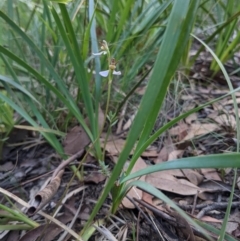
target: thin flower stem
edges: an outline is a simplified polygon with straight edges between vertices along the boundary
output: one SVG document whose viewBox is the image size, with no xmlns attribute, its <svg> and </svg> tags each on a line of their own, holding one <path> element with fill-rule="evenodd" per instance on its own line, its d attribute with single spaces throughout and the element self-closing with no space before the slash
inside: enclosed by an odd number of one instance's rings
<svg viewBox="0 0 240 241">
<path fill-rule="evenodd" d="M 107 122 L 106 121 L 109 108 L 110 98 L 111 94 L 112 78 L 112 71 L 110 71 L 108 78 L 108 89 L 107 100 L 105 112 L 104 117 L 104 121 L 103 123 Z M 106 144 L 107 140 L 106 139 L 102 153 L 102 161 L 103 159 L 105 154 Z M 102 129 L 101 134 L 103 130 L 103 126 Z M 109 136 L 105 137 L 108 138 L 108 137 Z"/>
<path fill-rule="evenodd" d="M 108 60 L 108 64 L 109 68 L 110 69 L 99 72 L 100 75 L 104 77 L 108 77 L 108 86 L 107 99 L 105 112 L 104 117 L 104 123 L 100 131 L 99 130 L 99 135 L 100 137 L 102 133 L 104 128 L 104 125 L 106 122 L 109 109 L 109 107 L 111 92 L 112 85 L 113 75 L 121 75 L 121 72 L 119 71 L 115 71 L 116 67 L 116 62 L 114 58 L 111 58 L 111 54 L 106 41 L 104 40 L 103 40 L 101 48 L 102 51 L 99 53 L 94 54 L 95 56 L 105 54 L 107 54 Z M 110 128 L 108 128 L 107 135 L 105 140 L 101 158 L 101 160 L 99 160 L 100 166 L 104 169 L 105 169 L 104 162 L 102 161 L 104 158 L 107 140 L 110 132 L 109 133 Z"/>
</svg>

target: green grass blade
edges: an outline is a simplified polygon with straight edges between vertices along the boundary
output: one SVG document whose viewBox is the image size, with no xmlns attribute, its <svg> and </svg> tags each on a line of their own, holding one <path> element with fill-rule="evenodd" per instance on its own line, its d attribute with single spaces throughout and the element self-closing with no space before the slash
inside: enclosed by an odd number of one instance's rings
<svg viewBox="0 0 240 241">
<path fill-rule="evenodd" d="M 92 131 L 91 136 L 93 136 L 94 140 L 93 142 L 99 159 L 101 156 L 101 151 L 100 144 L 98 136 L 98 118 L 96 117 L 96 113 L 93 108 L 93 104 L 90 92 L 88 79 L 87 78 L 86 71 L 84 68 L 84 63 L 82 59 L 80 49 L 78 45 L 71 21 L 66 9 L 66 6 L 62 4 L 59 4 L 63 18 L 66 30 L 64 29 L 58 16 L 54 8 L 52 8 L 52 13 L 57 25 L 69 54 L 72 63 L 74 68 L 78 83 L 80 88 L 88 118 L 89 118 L 90 122 L 91 130 Z M 68 36 L 66 33 L 67 30 Z"/>
<path fill-rule="evenodd" d="M 2 57 L 9 71 L 13 77 L 15 81 L 15 82 L 6 77 L 2 76 L 2 81 L 4 81 L 4 85 L 9 94 L 10 97 L 12 93 L 12 91 L 8 84 L 10 83 L 15 86 L 18 90 L 25 94 L 24 96 L 23 94 L 23 99 L 25 103 L 28 103 L 28 107 L 32 110 L 40 124 L 45 128 L 49 129 L 49 126 L 44 119 L 42 115 L 38 110 L 36 107 L 36 103 L 39 103 L 32 95 L 21 86 L 17 76 L 15 72 L 4 56 L 1 54 Z M 60 143 L 54 134 L 50 133 L 49 134 L 45 134 L 46 139 L 48 140 L 50 144 L 54 147 L 59 154 L 62 154 L 62 147 Z M 19 109 L 24 109 L 21 102 L 18 101 Z M 15 101 L 18 99 L 16 95 L 12 95 L 13 96 L 11 97 L 15 99 Z M 35 100 L 35 102 L 32 101 Z M 23 112 L 24 111 L 20 112 L 23 113 Z M 26 117 L 26 112 L 25 115 Z"/>
<path fill-rule="evenodd" d="M 195 220 L 196 223 L 205 229 L 219 236 L 220 235 L 220 231 L 216 228 L 211 225 L 208 224 L 208 223 L 197 220 Z M 231 236 L 227 234 L 225 234 L 225 240 L 230 241 L 239 241 L 235 239 Z"/>
<path fill-rule="evenodd" d="M 95 119 L 91 97 L 89 90 L 88 82 L 85 69 L 84 70 L 84 65 L 83 61 L 81 57 L 81 53 L 77 43 L 73 28 L 71 22 L 71 21 L 67 12 L 66 7 L 64 4 L 59 4 L 64 21 L 64 23 L 66 28 L 65 30 L 58 15 L 54 8 L 52 8 L 52 13 L 56 23 L 58 27 L 58 29 L 64 42 L 71 60 L 72 65 L 73 65 L 79 86 L 80 89 L 82 94 L 86 109 L 87 114 L 90 121 L 93 135 L 96 139 L 97 135 L 95 127 Z"/>
<path fill-rule="evenodd" d="M 228 221 L 230 214 L 232 206 L 233 199 L 234 195 L 235 187 L 237 179 L 237 168 L 235 168 L 234 171 L 234 176 L 232 186 L 232 188 L 228 202 L 227 210 L 226 211 L 222 225 L 219 237 L 218 236 L 218 241 L 223 241 L 225 240 L 226 232 Z"/>
<path fill-rule="evenodd" d="M 134 178 L 149 174 L 155 172 L 166 170 L 175 169 L 189 169 L 210 168 L 226 168 L 230 167 L 235 168 L 240 167 L 240 154 L 238 153 L 230 153 L 228 154 L 222 154 L 210 155 L 195 157 L 189 157 L 171 161 L 149 166 L 144 169 L 128 175 L 128 176 L 122 178 L 120 182 L 120 184 L 124 183 Z"/>
<path fill-rule="evenodd" d="M 108 30 L 106 34 L 106 40 L 109 41 L 114 41 L 114 36 L 113 36 L 115 32 L 114 30 L 115 26 L 116 17 L 119 9 L 119 1 L 112 1 L 110 9 L 111 10 L 110 12 L 109 21 L 107 21 L 107 28 Z"/>
<path fill-rule="evenodd" d="M 233 199 L 233 195 L 236 182 L 237 172 L 236 168 L 234 171 L 234 178 L 232 186 L 233 184 L 233 189 L 230 196 L 226 213 L 225 214 L 224 221 L 221 230 L 220 234 L 219 241 L 223 241 L 225 236 L 227 225 L 228 219 L 230 214 L 232 201 Z M 233 89 L 232 83 L 224 67 L 221 62 L 210 48 L 202 41 L 195 36 L 196 39 L 200 42 L 206 47 L 207 47 L 209 52 L 213 55 L 215 60 L 220 68 L 222 69 L 230 90 L 232 91 Z M 240 142 L 239 144 L 240 136 L 240 123 L 238 115 L 238 105 L 237 103 L 235 94 L 232 94 L 234 109 L 236 117 L 237 135 L 237 151 L 239 154 L 239 150 Z"/>
<path fill-rule="evenodd" d="M 169 122 L 158 130 L 140 147 L 140 144 L 138 147 L 134 153 L 134 154 L 131 161 L 134 163 L 145 149 L 155 141 L 160 135 L 179 121 L 185 118 L 189 115 L 205 107 L 206 106 L 218 101 L 230 95 L 232 95 L 232 97 L 234 101 L 234 109 L 236 114 L 238 109 L 236 101 L 235 93 L 240 90 L 238 88 L 234 90 L 229 77 L 225 68 L 219 59 L 214 53 L 205 43 L 195 36 L 193 35 L 196 39 L 204 45 L 212 55 L 218 64 L 220 69 L 222 70 L 223 74 L 226 79 L 229 86 L 230 92 L 227 94 L 208 102 L 201 106 L 199 106 L 177 117 Z M 240 127 L 239 118 L 236 119 L 237 125 L 237 139 L 239 140 Z"/>
<path fill-rule="evenodd" d="M 154 67 L 153 72 L 146 91 L 135 119 L 132 127 L 129 133 L 129 141 L 130 145 L 126 143 L 129 147 L 137 140 L 138 135 L 142 132 L 140 139 L 136 148 L 137 149 L 147 140 L 153 128 L 160 109 L 168 88 L 170 82 L 176 70 L 185 48 L 187 44 L 194 20 L 198 4 L 198 0 L 193 3 L 185 1 L 184 2 L 178 1 L 174 6 L 169 21 L 159 55 Z M 134 166 L 135 162 L 131 161 L 126 174 L 129 174 Z M 152 105 L 152 109 L 148 107 Z"/>
<path fill-rule="evenodd" d="M 222 63 L 212 50 L 201 40 L 195 36 L 193 35 L 199 42 L 205 46 L 212 55 L 217 63 L 219 67 L 222 71 L 225 78 L 229 87 L 230 91 L 234 91 L 233 86 L 229 76 Z M 239 152 L 239 150 L 240 142 L 239 144 L 240 138 L 240 123 L 238 115 L 238 106 L 235 94 L 233 92 L 232 96 L 234 108 L 235 113 L 236 117 L 237 135 L 238 144 L 237 145 L 237 152 Z"/>
<path fill-rule="evenodd" d="M 60 91 L 55 87 L 39 73 L 34 69 L 26 63 L 20 59 L 15 55 L 9 51 L 5 48 L 1 46 L 0 47 L 0 52 L 7 56 L 13 60 L 24 68 L 38 80 L 42 82 L 46 87 L 48 89 L 54 93 L 58 99 L 62 101 L 65 105 L 75 116 L 81 124 L 90 137 L 92 138 L 91 132 L 90 131 L 86 125 L 86 124 L 83 117 L 79 111 L 78 108 L 75 103 L 64 97 Z"/>
<path fill-rule="evenodd" d="M 89 15 L 90 27 L 91 47 L 93 49 L 91 49 L 93 53 L 98 53 L 98 41 L 96 31 L 95 9 L 94 1 L 92 0 L 91 0 L 89 2 Z M 100 67 L 101 68 L 100 60 L 99 58 L 95 58 L 94 60 L 95 64 L 95 73 L 96 71 L 95 78 L 95 91 L 96 105 L 95 110 L 98 111 L 98 106 L 101 96 L 101 88 L 102 82 L 99 73 L 101 71 Z"/>
<path fill-rule="evenodd" d="M 33 119 L 24 109 L 20 107 L 11 100 L 11 99 L 4 95 L 0 92 L 0 99 L 1 99 L 7 103 L 13 109 L 17 112 L 28 122 L 33 126 L 40 129 L 38 124 Z M 60 144 L 56 138 L 52 133 L 48 133 L 41 131 L 41 133 L 46 139 L 56 150 L 59 154 L 63 154 L 62 146 Z"/>
<path fill-rule="evenodd" d="M 132 6 L 135 1 L 133 0 L 132 0 L 125 1 L 124 6 L 124 7 L 119 8 L 119 11 L 121 11 L 120 17 L 121 16 L 117 25 L 117 29 L 114 35 L 111 39 L 113 42 L 119 41 L 118 40 L 123 28 L 124 28 L 124 23 L 125 25 L 126 21 L 129 17 L 131 9 Z M 114 1 L 114 4 L 118 4 L 121 5 L 121 1 Z"/>
<path fill-rule="evenodd" d="M 217 28 L 215 32 L 209 37 L 208 36 L 207 40 L 204 42 L 208 44 L 211 41 L 225 28 L 234 21 L 239 18 L 240 12 L 240 11 L 239 11 L 222 24 L 219 28 Z M 202 47 L 200 47 L 195 56 L 192 58 L 191 63 L 194 63 L 201 52 L 203 51 L 204 47 L 203 45 Z"/>
<path fill-rule="evenodd" d="M 55 70 L 51 64 L 41 51 L 32 40 L 28 37 L 26 33 L 22 31 L 20 27 L 15 24 L 10 18 L 1 11 L 0 12 L 0 17 L 4 20 L 5 20 L 8 25 L 11 26 L 14 31 L 21 37 L 22 37 L 29 47 L 33 48 L 32 49 L 36 54 L 39 58 L 41 60 L 39 61 L 44 63 L 46 68 L 47 68 L 53 77 L 62 93 L 70 100 L 72 100 L 72 98 L 66 86 L 62 80 L 58 75 Z"/>
<path fill-rule="evenodd" d="M 133 162 L 135 162 L 147 148 L 149 146 L 163 133 L 166 131 L 181 120 L 185 119 L 188 116 L 202 109 L 207 106 L 216 102 L 227 97 L 228 96 L 240 91 L 240 87 L 232 91 L 227 94 L 208 102 L 189 111 L 177 117 L 170 121 L 162 127 L 156 131 L 155 132 L 140 148 L 135 151 L 133 156 L 132 158 Z"/>
<path fill-rule="evenodd" d="M 15 88 L 23 93 L 33 100 L 35 102 L 40 105 L 40 104 L 32 94 L 27 90 L 19 84 L 14 81 L 11 79 L 7 77 L 0 75 L 0 83 L 1 81 L 9 84 L 15 87 Z"/>
<path fill-rule="evenodd" d="M 84 62 L 82 58 L 82 54 L 79 47 L 70 18 L 65 5 L 61 4 L 59 4 L 65 26 L 66 29 L 67 30 L 64 30 L 59 18 L 54 8 L 52 12 L 55 19 L 60 32 L 66 46 L 69 54 L 72 61 L 73 66 L 76 73 L 77 80 L 81 89 L 83 97 L 83 99 L 86 105 L 86 110 L 88 114 L 90 120 L 91 122 L 94 118 L 94 114 L 92 102 L 88 84 L 88 81 L 85 68 L 84 67 Z M 66 34 L 66 31 L 67 31 L 69 38 L 69 40 Z M 71 46 L 71 42 L 69 41 L 72 41 L 72 48 Z"/>
</svg>

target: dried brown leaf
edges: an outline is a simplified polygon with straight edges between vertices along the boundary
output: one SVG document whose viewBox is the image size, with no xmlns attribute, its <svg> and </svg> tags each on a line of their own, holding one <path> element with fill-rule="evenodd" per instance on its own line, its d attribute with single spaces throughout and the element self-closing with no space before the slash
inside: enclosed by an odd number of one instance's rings
<svg viewBox="0 0 240 241">
<path fill-rule="evenodd" d="M 143 192 L 142 196 L 142 200 L 145 201 L 145 202 L 150 204 L 153 205 L 153 200 L 152 202 L 153 196 L 151 194 L 144 192 Z"/>
<path fill-rule="evenodd" d="M 234 231 L 238 229 L 239 225 L 239 223 L 233 222 L 228 221 L 227 224 L 226 231 L 228 234 L 232 234 Z"/>
<path fill-rule="evenodd" d="M 217 223 L 221 223 L 224 221 L 208 216 L 205 216 L 201 217 L 201 220 L 205 222 Z"/>
<path fill-rule="evenodd" d="M 128 197 L 139 199 L 142 199 L 143 191 L 133 186 L 127 194 Z M 144 169 L 148 166 L 146 164 L 142 158 L 138 158 L 138 159 L 135 164 L 131 172 L 132 173 L 133 173 L 142 169 Z M 127 208 L 131 209 L 135 208 L 134 204 L 125 197 L 124 198 L 122 202 L 122 205 Z M 140 179 L 140 180 L 145 181 L 145 176 L 142 176 Z M 138 179 L 137 177 L 135 180 Z"/>
<path fill-rule="evenodd" d="M 240 239 L 240 227 L 233 232 L 233 236 Z"/>
<path fill-rule="evenodd" d="M 208 241 L 208 240 L 198 236 L 195 236 L 195 241 Z"/>
<path fill-rule="evenodd" d="M 217 171 L 215 170 L 217 169 L 211 168 L 206 169 L 208 168 L 204 169 L 202 169 L 200 170 L 204 177 L 208 180 L 222 181 L 221 180 L 221 179 Z"/>
<path fill-rule="evenodd" d="M 13 170 L 15 166 L 11 161 L 7 161 L 9 162 L 6 162 L 1 165 L 0 166 L 0 172 L 7 172 Z"/>
<path fill-rule="evenodd" d="M 79 151 L 83 149 L 90 143 L 90 139 L 86 132 L 85 131 L 81 126 L 75 126 L 68 132 L 64 141 L 63 140 L 64 152 L 68 155 L 73 155 L 77 153 Z"/>
<path fill-rule="evenodd" d="M 181 99 L 183 100 L 187 100 L 185 101 L 189 100 L 193 100 L 194 98 L 194 96 L 190 95 L 181 95 Z"/>
<path fill-rule="evenodd" d="M 161 176 L 165 174 L 163 173 L 169 174 L 167 175 L 171 175 L 175 177 L 185 177 L 183 173 L 180 169 L 172 169 L 174 170 L 169 170 L 161 171 Z"/>
<path fill-rule="evenodd" d="M 231 192 L 231 185 L 225 183 L 221 181 L 214 181 L 208 180 L 204 182 L 203 181 L 200 185 L 199 183 L 199 187 L 203 188 L 208 190 L 208 192 L 213 192 L 211 193 L 220 192 Z"/>
<path fill-rule="evenodd" d="M 177 126 L 174 127 L 169 130 L 169 134 L 172 136 L 177 136 L 181 135 L 181 133 L 185 132 L 189 129 L 189 125 L 185 124 L 184 122 L 180 122 Z"/>
<path fill-rule="evenodd" d="M 197 120 L 197 113 L 194 113 L 185 118 L 185 120 L 187 124 L 191 124 Z"/>
<path fill-rule="evenodd" d="M 9 232 L 11 233 L 4 232 L 6 233 L 2 232 L 0 238 L 2 239 L 0 240 L 11 241 L 19 240 L 20 234 L 21 231 L 19 230 L 15 230 L 13 231 Z M 8 235 L 6 240 L 5 238 L 4 240 L 4 238 L 7 234 Z M 5 233 L 6 235 L 4 235 Z"/>
<path fill-rule="evenodd" d="M 84 182 L 86 183 L 90 183 L 89 182 L 97 184 L 105 180 L 106 178 L 106 176 L 99 172 L 93 172 L 89 173 L 84 179 Z"/>
<path fill-rule="evenodd" d="M 232 98 L 223 102 L 223 105 L 232 105 L 234 102 Z M 240 98 L 236 98 L 236 101 L 239 105 L 240 101 Z"/>
<path fill-rule="evenodd" d="M 210 115 L 209 113 L 207 117 L 213 119 L 213 120 L 219 115 L 219 111 L 214 111 L 210 113 Z"/>
<path fill-rule="evenodd" d="M 105 120 L 104 113 L 99 105 L 98 112 L 98 126 L 99 130 L 103 130 L 101 129 L 103 128 L 105 123 L 104 122 Z M 88 116 L 85 120 L 85 124 L 86 123 L 89 128 L 90 126 L 90 122 Z"/>
<path fill-rule="evenodd" d="M 151 176 L 150 177 L 158 179 L 159 177 L 163 179 L 170 180 L 175 180 L 173 181 L 177 180 L 171 172 L 167 172 L 172 170 L 165 170 L 167 171 L 155 172 L 147 175 L 147 177 Z"/>
<path fill-rule="evenodd" d="M 78 216 L 81 220 L 88 220 L 90 216 L 91 212 L 91 209 L 87 206 L 83 206 L 83 207 L 80 212 Z"/>
<path fill-rule="evenodd" d="M 126 195 L 131 198 L 139 199 L 140 200 L 142 199 L 143 191 L 135 187 L 132 187 L 128 192 Z M 133 209 L 135 208 L 134 204 L 126 197 L 124 197 L 122 201 L 122 203 L 121 203 L 124 208 Z"/>
<path fill-rule="evenodd" d="M 182 171 L 187 179 L 192 183 L 197 186 L 198 185 L 203 181 L 203 176 L 196 171 L 189 169 L 183 169 Z"/>
<path fill-rule="evenodd" d="M 120 114 L 119 119 L 117 126 L 116 134 L 120 134 L 122 131 L 123 122 L 125 115 L 127 107 L 127 103 L 125 103 L 122 109 Z"/>
<path fill-rule="evenodd" d="M 128 130 L 131 126 L 136 115 L 136 113 L 134 113 L 134 114 L 130 116 L 130 117 L 124 125 L 123 128 L 123 130 Z"/>
<path fill-rule="evenodd" d="M 125 144 L 125 140 L 121 139 L 111 139 L 109 138 L 106 144 L 106 147 L 105 148 L 108 153 L 113 156 L 117 156 L 121 153 L 123 149 Z M 105 140 L 103 139 L 101 139 L 101 145 L 103 149 L 104 145 Z"/>
<path fill-rule="evenodd" d="M 187 136 L 189 128 L 189 125 L 182 121 L 180 122 L 179 122 L 177 126 L 172 128 L 169 130 L 169 134 L 172 136 L 176 136 L 178 141 L 182 141 L 185 137 L 186 136 Z"/>
<path fill-rule="evenodd" d="M 161 172 L 159 172 L 159 177 L 152 176 L 151 174 L 146 176 L 146 182 L 154 186 L 159 189 L 182 195 L 188 196 L 189 195 L 195 195 L 200 192 L 203 192 L 204 190 L 187 181 L 188 180 L 179 179 L 179 180 L 175 178 L 176 179 L 171 180 L 162 178 L 161 176 Z"/>
<path fill-rule="evenodd" d="M 196 136 L 202 135 L 206 135 L 206 134 L 210 133 L 219 129 L 219 126 L 215 124 L 199 124 L 201 123 L 195 124 L 195 123 L 190 126 L 187 136 L 182 140 L 189 140 L 195 137 Z"/>
<path fill-rule="evenodd" d="M 200 193 L 199 192 L 198 197 L 203 200 L 210 201 L 215 199 L 215 195 L 213 193 L 203 192 L 204 193 Z"/>
<path fill-rule="evenodd" d="M 169 153 L 168 160 L 169 161 L 175 160 L 182 157 L 182 156 L 184 152 L 184 150 L 173 150 L 173 151 Z"/>
<path fill-rule="evenodd" d="M 221 125 L 226 126 L 230 126 L 234 128 L 236 127 L 236 118 L 232 115 L 231 115 L 224 114 L 220 115 L 214 118 L 214 122 L 215 121 Z"/>
<path fill-rule="evenodd" d="M 45 236 L 44 233 L 49 233 L 47 234 L 51 233 L 51 231 L 55 229 L 55 230 L 58 229 L 61 231 L 62 229 L 58 226 L 55 224 L 44 224 L 40 226 L 31 230 L 24 235 L 19 241 L 32 241 L 38 239 L 36 238 L 43 236 L 41 235 Z"/>
<path fill-rule="evenodd" d="M 105 119 L 105 116 L 101 108 L 100 107 L 99 105 L 98 112 L 98 124 L 99 130 L 102 130 L 104 126 L 105 122 L 104 124 Z"/>
<path fill-rule="evenodd" d="M 170 135 L 169 135 L 165 142 L 163 147 L 159 153 L 157 159 L 154 160 L 155 163 L 159 163 L 167 161 L 169 158 L 169 153 L 173 152 L 175 149 L 175 147 L 173 143 Z"/>
<path fill-rule="evenodd" d="M 153 157 L 157 157 L 159 153 L 158 152 L 157 150 L 147 150 L 145 151 L 140 155 L 144 157 L 150 157 L 148 158 Z"/>
<path fill-rule="evenodd" d="M 42 240 L 46 241 L 50 241 L 54 240 L 55 237 L 59 235 L 59 233 L 63 231 L 63 229 L 59 226 L 55 224 L 51 223 L 52 224 L 44 224 L 26 233 L 19 241 L 30 241 L 37 240 L 37 238 L 42 237 L 41 241 Z M 65 224 L 66 224 L 72 220 L 72 215 L 67 214 L 63 214 L 59 219 L 59 221 Z"/>
<path fill-rule="evenodd" d="M 146 90 L 146 87 L 148 86 L 144 86 L 142 87 L 138 87 L 135 92 L 136 93 L 140 95 L 144 95 L 144 94 Z"/>
<path fill-rule="evenodd" d="M 169 152 L 167 147 L 165 146 L 164 146 L 159 153 L 157 158 L 154 159 L 154 162 L 155 164 L 164 162 L 168 160 L 168 156 Z"/>
<path fill-rule="evenodd" d="M 181 233 L 183 233 L 185 240 L 191 241 L 195 241 L 195 237 L 193 233 L 193 231 L 191 227 L 188 222 L 187 222 L 185 218 L 182 217 L 179 213 L 175 211 L 171 211 L 170 214 L 175 217 L 176 221 L 179 225 L 179 230 L 180 228 Z"/>
</svg>

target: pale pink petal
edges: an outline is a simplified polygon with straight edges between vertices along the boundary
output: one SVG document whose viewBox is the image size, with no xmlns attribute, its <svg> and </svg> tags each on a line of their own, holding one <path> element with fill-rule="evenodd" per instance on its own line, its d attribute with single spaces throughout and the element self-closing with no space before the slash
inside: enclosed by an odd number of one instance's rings
<svg viewBox="0 0 240 241">
<path fill-rule="evenodd" d="M 104 70 L 106 71 L 100 71 L 99 74 L 103 77 L 107 77 L 109 73 L 109 70 Z"/>
</svg>

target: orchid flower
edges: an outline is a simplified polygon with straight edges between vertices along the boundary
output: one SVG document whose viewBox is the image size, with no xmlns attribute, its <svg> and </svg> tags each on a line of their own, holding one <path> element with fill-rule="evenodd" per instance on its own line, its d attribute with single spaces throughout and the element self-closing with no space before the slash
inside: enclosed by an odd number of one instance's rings
<svg viewBox="0 0 240 241">
<path fill-rule="evenodd" d="M 109 74 L 109 70 L 104 70 L 106 71 L 100 71 L 99 74 L 103 77 L 107 77 Z M 115 71 L 114 69 L 113 74 L 114 75 L 121 75 L 121 71 Z"/>
<path fill-rule="evenodd" d="M 115 71 L 116 67 L 116 63 L 115 59 L 110 57 L 110 53 L 107 42 L 104 39 L 101 46 L 101 49 L 102 51 L 98 53 L 93 53 L 94 56 L 106 55 L 106 54 L 108 55 L 109 63 L 109 68 L 108 70 L 100 71 L 99 74 L 103 77 L 108 77 L 110 72 L 113 75 L 121 75 L 121 71 Z"/>
</svg>

